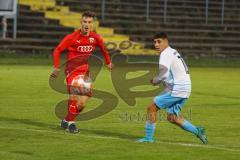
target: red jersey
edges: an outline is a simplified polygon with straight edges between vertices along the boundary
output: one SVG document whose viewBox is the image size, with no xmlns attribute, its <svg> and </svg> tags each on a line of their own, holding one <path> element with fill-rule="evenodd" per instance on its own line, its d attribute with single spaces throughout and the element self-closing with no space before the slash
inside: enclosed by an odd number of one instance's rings
<svg viewBox="0 0 240 160">
<path fill-rule="evenodd" d="M 74 32 L 64 37 L 64 38 L 56 48 L 53 53 L 54 61 L 54 66 L 57 68 L 61 67 L 60 66 L 60 56 L 61 52 L 67 49 L 68 49 L 69 52 L 67 56 L 66 71 L 71 72 L 76 69 L 78 68 L 79 69 L 83 72 L 87 72 L 89 68 L 88 61 L 89 56 L 92 55 L 97 45 L 100 49 L 105 59 L 107 65 L 108 64 L 112 61 L 110 61 L 110 57 L 106 48 L 100 35 L 99 35 L 94 32 L 89 32 L 91 33 L 87 36 L 82 35 L 81 31 L 79 30 L 78 30 Z"/>
</svg>

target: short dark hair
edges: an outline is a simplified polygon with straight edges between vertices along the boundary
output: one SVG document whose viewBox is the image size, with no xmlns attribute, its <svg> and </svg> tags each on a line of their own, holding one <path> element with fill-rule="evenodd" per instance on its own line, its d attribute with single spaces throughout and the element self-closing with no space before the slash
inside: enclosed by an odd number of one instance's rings
<svg viewBox="0 0 240 160">
<path fill-rule="evenodd" d="M 94 12 L 90 11 L 85 11 L 84 13 L 83 11 L 82 17 L 90 17 L 95 18 L 96 14 Z"/>
<path fill-rule="evenodd" d="M 167 33 L 163 32 L 160 32 L 156 34 L 153 36 L 153 39 L 161 38 L 164 39 L 168 39 L 168 37 Z"/>
</svg>

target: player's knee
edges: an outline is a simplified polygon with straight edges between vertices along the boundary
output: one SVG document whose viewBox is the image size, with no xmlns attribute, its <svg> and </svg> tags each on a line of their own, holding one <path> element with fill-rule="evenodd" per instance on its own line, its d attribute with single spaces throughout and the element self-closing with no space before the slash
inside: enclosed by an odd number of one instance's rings
<svg viewBox="0 0 240 160">
<path fill-rule="evenodd" d="M 176 116 L 175 123 L 180 126 L 182 126 L 182 125 L 184 121 L 184 120 L 183 116 L 179 115 L 180 116 Z"/>
<path fill-rule="evenodd" d="M 76 100 L 77 101 L 78 100 L 78 96 L 74 95 L 70 95 L 70 98 L 68 99 L 72 100 Z"/>
<path fill-rule="evenodd" d="M 148 105 L 147 108 L 147 112 L 149 112 L 153 109 L 150 108 L 152 108 L 151 105 Z"/>
<path fill-rule="evenodd" d="M 176 115 L 172 114 L 168 114 L 167 116 L 167 120 L 172 123 L 176 123 L 177 119 Z"/>
<path fill-rule="evenodd" d="M 81 105 L 80 107 L 78 104 L 78 108 L 77 106 L 78 110 L 79 114 L 80 113 L 84 110 L 85 106 Z"/>
<path fill-rule="evenodd" d="M 182 125 L 184 119 L 183 118 L 181 115 L 177 116 L 174 114 L 168 114 L 167 119 L 169 122 L 176 124 L 180 126 Z"/>
<path fill-rule="evenodd" d="M 157 112 L 157 109 L 154 103 L 153 103 L 149 105 L 148 104 L 147 109 L 148 113 L 151 112 Z"/>
<path fill-rule="evenodd" d="M 81 110 L 85 107 L 85 103 L 83 102 L 78 102 L 77 105 L 78 109 Z"/>
</svg>

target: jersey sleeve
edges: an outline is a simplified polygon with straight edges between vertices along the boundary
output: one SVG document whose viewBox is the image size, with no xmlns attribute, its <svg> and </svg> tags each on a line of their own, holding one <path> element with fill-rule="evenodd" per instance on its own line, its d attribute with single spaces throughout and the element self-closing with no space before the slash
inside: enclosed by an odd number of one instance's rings
<svg viewBox="0 0 240 160">
<path fill-rule="evenodd" d="M 168 71 L 167 67 L 163 66 L 164 65 L 159 65 L 159 69 L 160 71 L 159 75 L 155 76 L 152 81 L 154 84 L 158 84 L 159 83 L 165 79 Z"/>
<path fill-rule="evenodd" d="M 169 54 L 165 52 L 166 53 L 162 53 L 160 56 L 159 66 L 162 66 L 160 65 L 165 66 L 169 71 L 172 61 L 172 57 L 169 55 L 171 54 Z"/>
<path fill-rule="evenodd" d="M 162 72 L 160 79 L 158 80 L 163 80 L 168 77 L 172 61 L 172 58 L 170 54 L 167 53 L 169 52 L 163 52 L 162 54 L 161 52 L 159 63 L 159 70 L 161 74 Z"/>
<path fill-rule="evenodd" d="M 110 64 L 111 62 L 109 54 L 107 49 L 104 44 L 102 37 L 98 36 L 97 38 L 97 42 L 102 54 L 103 54 L 106 64 Z"/>
<path fill-rule="evenodd" d="M 66 35 L 68 36 L 65 36 L 58 46 L 55 48 L 53 53 L 54 65 L 55 68 L 59 68 L 60 66 L 60 56 L 61 52 L 62 52 L 68 48 L 71 44 L 71 35 Z"/>
</svg>

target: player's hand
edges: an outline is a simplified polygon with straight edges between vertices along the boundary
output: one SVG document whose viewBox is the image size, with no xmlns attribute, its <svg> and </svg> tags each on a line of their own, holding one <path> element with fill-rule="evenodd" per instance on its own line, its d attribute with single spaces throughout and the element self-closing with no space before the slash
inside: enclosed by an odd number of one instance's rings
<svg viewBox="0 0 240 160">
<path fill-rule="evenodd" d="M 114 65 L 111 63 L 110 63 L 106 65 L 108 70 L 111 71 Z"/>
<path fill-rule="evenodd" d="M 57 78 L 59 74 L 60 70 L 59 68 L 54 68 L 54 70 L 51 75 L 51 78 Z"/>
<path fill-rule="evenodd" d="M 153 79 L 151 79 L 150 82 L 153 86 L 156 86 L 157 84 L 153 82 Z"/>
</svg>

